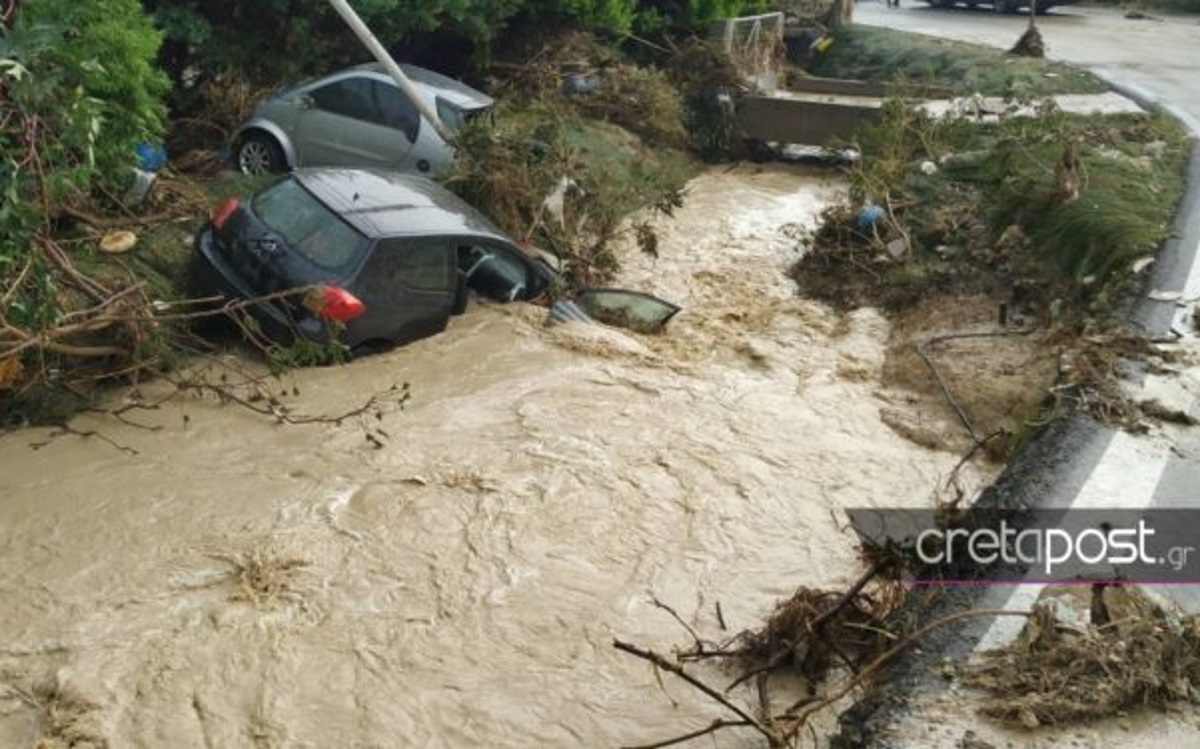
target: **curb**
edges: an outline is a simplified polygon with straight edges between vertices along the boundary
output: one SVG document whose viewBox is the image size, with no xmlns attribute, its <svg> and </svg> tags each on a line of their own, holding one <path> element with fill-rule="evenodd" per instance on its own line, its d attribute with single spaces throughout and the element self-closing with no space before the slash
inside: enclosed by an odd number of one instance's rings
<svg viewBox="0 0 1200 749">
<path fill-rule="evenodd" d="M 936 667 L 948 658 L 959 659 L 968 655 L 990 622 L 986 619 L 974 619 L 930 635 L 925 644 L 902 653 L 887 671 L 887 679 L 838 717 L 839 731 L 830 741 L 835 748 L 910 749 L 916 745 L 893 733 L 914 696 L 932 694 L 946 686 Z M 1072 485 L 1089 476 L 1114 433 L 1087 418 L 1076 416 L 1064 423 L 1052 425 L 1011 460 L 994 484 L 981 493 L 977 507 L 1019 507 L 1046 504 L 1047 499 L 1068 494 Z M 1140 86 L 1123 82 L 1107 70 L 1091 70 L 1113 90 L 1149 111 L 1162 113 L 1176 120 L 1192 135 L 1191 151 L 1185 172 L 1185 187 L 1173 223 L 1173 234 L 1158 250 L 1147 288 L 1181 293 L 1200 270 L 1200 120 Z M 1152 338 L 1172 336 L 1178 314 L 1178 303 L 1152 300 L 1145 293 L 1129 314 L 1130 322 Z M 988 593 L 986 589 L 972 587 L 947 591 L 944 597 L 921 614 L 925 622 L 973 606 Z M 905 606 L 916 603 L 911 593 Z"/>
<path fill-rule="evenodd" d="M 1192 141 L 1191 153 L 1185 171 L 1185 188 L 1173 224 L 1173 236 L 1165 241 L 1156 256 L 1154 268 L 1149 281 L 1150 288 L 1172 292 L 1182 292 L 1188 278 L 1200 272 L 1200 202 L 1200 120 L 1141 86 L 1120 81 L 1110 70 L 1091 70 L 1114 91 L 1132 100 L 1144 109 L 1171 117 L 1191 133 Z M 1131 321 L 1153 338 L 1171 336 L 1177 312 L 1176 302 L 1156 301 L 1144 296 L 1131 315 Z"/>
</svg>

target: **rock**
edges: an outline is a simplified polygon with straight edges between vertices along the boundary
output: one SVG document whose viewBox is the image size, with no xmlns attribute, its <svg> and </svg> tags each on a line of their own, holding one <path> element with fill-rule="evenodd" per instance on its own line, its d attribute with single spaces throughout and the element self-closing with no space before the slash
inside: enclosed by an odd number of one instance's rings
<svg viewBox="0 0 1200 749">
<path fill-rule="evenodd" d="M 1133 262 L 1131 269 L 1132 273 L 1137 274 L 1141 273 L 1147 267 L 1154 263 L 1155 259 L 1154 255 L 1148 255 L 1139 258 Z"/>
<path fill-rule="evenodd" d="M 137 243 L 137 237 L 133 232 L 123 230 L 110 232 L 102 237 L 99 242 L 99 249 L 103 252 L 109 254 L 118 254 L 127 252 L 133 248 Z"/>
<path fill-rule="evenodd" d="M 995 245 L 995 249 L 999 252 L 1007 252 L 1020 249 L 1026 242 L 1026 236 L 1020 225 L 1016 224 L 1011 224 L 1002 232 Z"/>
<path fill-rule="evenodd" d="M 1182 293 L 1178 291 L 1169 291 L 1154 289 L 1147 296 L 1149 300 L 1160 302 L 1179 302 L 1182 298 Z"/>
<path fill-rule="evenodd" d="M 1028 729 L 1034 729 L 1040 726 L 1040 722 L 1036 715 L 1032 711 L 1027 708 L 1022 708 L 1019 712 L 1019 719 L 1021 724 Z"/>
<path fill-rule="evenodd" d="M 995 749 L 994 745 L 977 737 L 973 730 L 966 730 L 959 742 L 959 749 Z"/>
</svg>

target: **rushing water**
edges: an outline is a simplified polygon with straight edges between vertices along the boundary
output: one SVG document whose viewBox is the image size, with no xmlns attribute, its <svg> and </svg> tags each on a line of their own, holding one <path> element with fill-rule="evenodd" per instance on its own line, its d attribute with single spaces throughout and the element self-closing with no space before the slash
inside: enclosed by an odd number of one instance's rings
<svg viewBox="0 0 1200 749">
<path fill-rule="evenodd" d="M 391 435 L 378 450 L 365 439 L 361 421 L 282 427 L 237 407 L 178 397 L 155 411 L 130 412 L 140 428 L 103 416 L 82 416 L 74 428 L 97 431 L 136 454 L 93 437 L 62 436 L 35 450 L 46 430 L 27 430 L 0 437 L 0 746 L 32 746 L 42 735 L 120 747 L 603 746 L 651 741 L 706 724 L 720 713 L 700 696 L 610 646 L 615 636 L 666 652 L 690 638 L 650 597 L 665 600 L 707 637 L 721 638 L 714 610 L 718 600 L 731 632 L 751 626 L 798 585 L 845 585 L 861 569 L 836 510 L 853 505 L 925 505 L 958 456 L 914 446 L 881 423 L 878 411 L 906 407 L 906 398 L 877 384 L 889 325 L 870 309 L 843 317 L 798 297 L 783 272 L 797 258 L 803 230 L 842 187 L 827 176 L 776 167 L 711 171 L 693 182 L 684 208 L 660 225 L 659 258 L 629 248 L 622 284 L 659 294 L 686 308 L 663 335 L 645 337 L 578 323 L 547 328 L 538 307 L 475 305 L 443 335 L 342 367 L 298 371 L 286 381 L 301 391 L 291 402 L 305 412 L 339 413 L 397 382 L 411 382 L 412 402 L 371 425 Z M 753 736 L 728 732 L 721 746 L 757 746 Z M 251 562 L 264 574 L 238 577 L 237 565 Z"/>
</svg>

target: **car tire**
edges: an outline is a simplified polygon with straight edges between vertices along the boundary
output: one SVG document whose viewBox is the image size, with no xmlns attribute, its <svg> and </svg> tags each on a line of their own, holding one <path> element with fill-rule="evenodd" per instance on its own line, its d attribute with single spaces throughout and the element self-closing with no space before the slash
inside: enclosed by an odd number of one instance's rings
<svg viewBox="0 0 1200 749">
<path fill-rule="evenodd" d="M 261 175 L 271 173 L 280 173 L 286 170 L 287 166 L 282 149 L 277 141 L 270 135 L 260 132 L 252 132 L 247 134 L 241 139 L 236 154 L 237 167 L 240 172 L 247 175 Z"/>
</svg>

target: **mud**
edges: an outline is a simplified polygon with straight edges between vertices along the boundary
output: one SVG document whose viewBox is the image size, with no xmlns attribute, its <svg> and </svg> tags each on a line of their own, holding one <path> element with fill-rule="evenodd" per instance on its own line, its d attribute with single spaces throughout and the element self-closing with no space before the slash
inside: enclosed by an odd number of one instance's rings
<svg viewBox="0 0 1200 749">
<path fill-rule="evenodd" d="M 883 383 L 911 392 L 919 399 L 915 422 L 906 420 L 903 413 L 886 412 L 884 417 L 889 426 L 922 444 L 936 448 L 965 451 L 978 440 L 991 436 L 988 447 L 996 455 L 1004 455 L 1015 439 L 1049 417 L 1050 393 L 1058 378 L 1063 334 L 1053 328 L 1035 328 L 1036 321 L 1020 321 L 1022 325 L 997 325 L 998 308 L 1008 298 L 974 295 L 954 297 L 931 296 L 895 318 L 883 371 Z M 953 403 L 961 407 L 967 423 L 956 412 Z M 923 349 L 930 363 L 919 354 Z"/>
<path fill-rule="evenodd" d="M 138 428 L 101 415 L 77 418 L 78 431 L 97 430 L 135 454 L 94 438 L 61 437 L 34 451 L 45 430 L 8 433 L 0 445 L 0 745 L 229 747 L 336 746 L 604 746 L 642 742 L 711 722 L 713 708 L 677 683 L 660 686 L 645 664 L 613 651 L 613 636 L 665 651 L 689 639 L 649 598 L 653 593 L 715 638 L 717 601 L 731 630 L 753 627 L 797 586 L 844 587 L 862 570 L 851 535 L 839 523 L 838 509 L 854 505 L 927 505 L 960 455 L 919 446 L 882 423 L 880 409 L 911 410 L 907 397 L 879 385 L 889 334 L 888 322 L 869 309 L 842 316 L 796 296 L 786 274 L 819 210 L 843 188 L 826 177 L 793 169 L 735 169 L 702 174 L 674 220 L 662 219 L 658 260 L 629 247 L 623 283 L 660 294 L 686 307 L 664 335 L 642 336 L 585 325 L 544 327 L 544 309 L 477 304 L 440 336 L 343 367 L 298 371 L 288 379 L 306 412 L 338 413 L 397 382 L 410 382 L 412 401 L 377 424 L 392 437 L 375 450 L 356 422 L 281 427 L 235 407 L 177 398 L 156 411 L 130 413 Z M 729 733 L 719 744 L 751 747 L 755 737 Z M 970 468 L 967 479 L 978 484 L 991 476 Z"/>
</svg>

